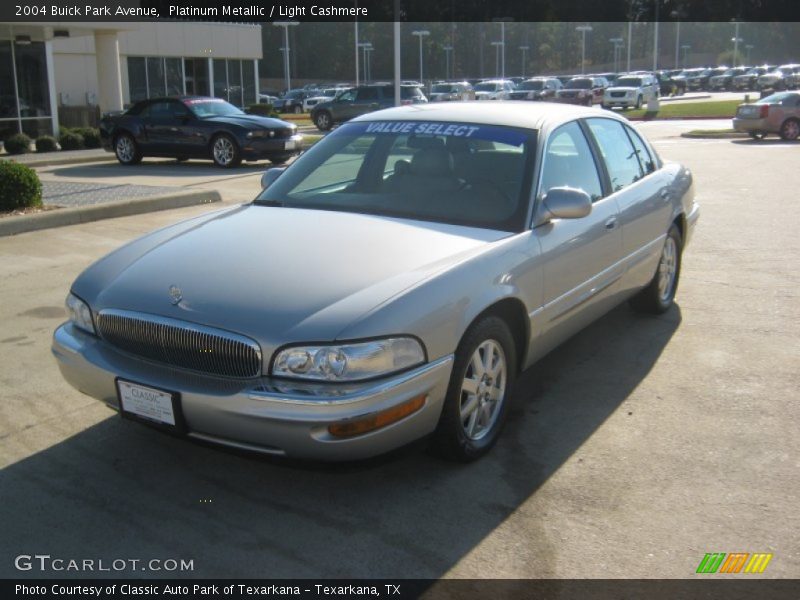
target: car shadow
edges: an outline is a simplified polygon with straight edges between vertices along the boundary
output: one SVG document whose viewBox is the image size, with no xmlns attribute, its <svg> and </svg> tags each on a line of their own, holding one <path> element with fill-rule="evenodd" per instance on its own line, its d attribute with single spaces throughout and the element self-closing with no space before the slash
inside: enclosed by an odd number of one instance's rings
<svg viewBox="0 0 800 600">
<path fill-rule="evenodd" d="M 793 146 L 798 144 L 800 140 L 790 141 L 784 140 L 780 138 L 769 138 L 758 140 L 749 138 L 745 139 L 735 139 L 730 141 L 734 144 L 740 145 L 765 146 Z"/>
<path fill-rule="evenodd" d="M 136 176 L 173 177 L 190 177 L 195 178 L 204 176 L 222 178 L 241 175 L 248 175 L 262 172 L 276 166 L 268 161 L 263 161 L 256 163 L 245 163 L 234 168 L 228 169 L 219 168 L 209 161 L 191 160 L 181 162 L 169 159 L 145 159 L 142 163 L 132 166 L 124 166 L 117 163 L 93 163 L 53 169 L 50 173 L 63 177 L 86 178 L 100 177 L 104 178 L 117 177 L 129 179 Z"/>
<path fill-rule="evenodd" d="M 2 577 L 131 576 L 286 578 L 442 577 L 526 502 L 618 409 L 648 374 L 682 321 L 678 306 L 658 318 L 642 317 L 622 305 L 561 346 L 520 377 L 515 387 L 509 421 L 499 443 L 488 456 L 472 464 L 453 464 L 427 454 L 420 442 L 378 459 L 332 465 L 275 459 L 215 449 L 175 438 L 112 416 L 66 440 L 4 469 L 0 475 L 6 533 L 0 543 L 5 556 L 39 553 L 70 559 L 192 559 L 194 571 L 83 573 L 15 571 L 12 560 L 4 561 L 0 573 Z M 540 518 L 529 519 L 524 538 L 546 573 L 560 546 Z"/>
</svg>

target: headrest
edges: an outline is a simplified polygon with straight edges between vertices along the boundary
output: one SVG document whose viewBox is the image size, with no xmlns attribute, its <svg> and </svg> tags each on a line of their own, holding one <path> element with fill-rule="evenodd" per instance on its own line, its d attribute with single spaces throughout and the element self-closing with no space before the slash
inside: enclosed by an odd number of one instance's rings
<svg viewBox="0 0 800 600">
<path fill-rule="evenodd" d="M 441 177 L 453 175 L 453 158 L 451 153 L 443 148 L 430 148 L 421 150 L 414 155 L 411 162 L 411 172 L 416 175 L 425 176 L 437 176 Z"/>
</svg>

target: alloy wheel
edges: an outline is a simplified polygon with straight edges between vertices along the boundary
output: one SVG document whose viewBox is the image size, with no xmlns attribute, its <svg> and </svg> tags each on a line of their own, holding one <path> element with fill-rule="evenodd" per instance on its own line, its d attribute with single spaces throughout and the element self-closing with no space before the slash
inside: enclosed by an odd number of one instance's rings
<svg viewBox="0 0 800 600">
<path fill-rule="evenodd" d="M 489 339 L 480 344 L 473 353 L 467 366 L 461 386 L 460 418 L 462 427 L 467 438 L 474 441 L 482 439 L 490 432 L 501 411 L 502 404 L 505 398 L 507 375 L 506 357 L 501 344 L 495 340 Z"/>
<path fill-rule="evenodd" d="M 664 247 L 658 269 L 659 274 L 658 285 L 658 291 L 660 299 L 666 302 L 670 297 L 672 293 L 677 271 L 677 246 L 673 237 L 668 236 L 665 241 Z"/>
</svg>

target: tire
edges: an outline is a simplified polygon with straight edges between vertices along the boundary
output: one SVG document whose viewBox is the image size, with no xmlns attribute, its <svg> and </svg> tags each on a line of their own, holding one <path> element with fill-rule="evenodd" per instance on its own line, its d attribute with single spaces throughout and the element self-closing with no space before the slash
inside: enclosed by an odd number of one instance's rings
<svg viewBox="0 0 800 600">
<path fill-rule="evenodd" d="M 637 98 L 637 101 L 635 106 L 636 110 L 641 109 L 643 101 L 642 97 L 640 94 Z"/>
<path fill-rule="evenodd" d="M 224 168 L 231 168 L 237 166 L 241 163 L 241 152 L 237 143 L 230 135 L 222 133 L 216 136 L 212 140 L 210 148 L 211 158 L 217 166 Z"/>
<path fill-rule="evenodd" d="M 763 140 L 766 136 L 767 134 L 763 132 L 757 131 L 751 131 L 749 132 L 748 133 L 749 137 L 755 140 Z"/>
<path fill-rule="evenodd" d="M 462 462 L 468 462 L 478 459 L 489 451 L 499 437 L 507 416 L 510 395 L 516 375 L 517 363 L 516 350 L 512 336 L 506 322 L 495 316 L 489 316 L 474 324 L 464 335 L 455 354 L 455 360 L 441 416 L 433 437 L 434 449 L 445 458 Z M 493 372 L 485 370 L 486 365 L 492 365 Z"/>
<path fill-rule="evenodd" d="M 134 138 L 129 133 L 124 133 L 117 136 L 114 142 L 114 148 L 116 157 L 120 164 L 127 166 L 134 165 L 140 163 L 142 159 L 142 154 Z"/>
<path fill-rule="evenodd" d="M 282 154 L 280 155 L 276 155 L 268 157 L 271 163 L 275 165 L 281 165 L 287 162 L 293 155 L 291 154 Z"/>
<path fill-rule="evenodd" d="M 649 284 L 630 300 L 631 305 L 636 311 L 653 314 L 661 314 L 667 311 L 672 306 L 679 282 L 682 251 L 682 239 L 678 227 L 673 223 L 668 230 L 656 272 Z"/>
<path fill-rule="evenodd" d="M 303 109 L 301 105 L 295 105 L 293 109 L 293 113 L 296 114 L 301 114 L 303 113 Z"/>
<path fill-rule="evenodd" d="M 322 110 L 314 118 L 314 122 L 318 129 L 322 131 L 326 131 L 330 130 L 333 124 L 332 116 L 330 112 Z"/>
<path fill-rule="evenodd" d="M 800 134 L 800 121 L 791 117 L 783 123 L 780 129 L 780 136 L 783 140 L 792 141 L 796 140 Z"/>
</svg>

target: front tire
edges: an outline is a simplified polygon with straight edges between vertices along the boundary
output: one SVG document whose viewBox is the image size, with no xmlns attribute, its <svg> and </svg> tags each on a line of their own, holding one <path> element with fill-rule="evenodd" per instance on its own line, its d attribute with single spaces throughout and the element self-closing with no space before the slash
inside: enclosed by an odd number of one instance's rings
<svg viewBox="0 0 800 600">
<path fill-rule="evenodd" d="M 293 155 L 291 154 L 280 154 L 282 155 L 277 155 L 269 157 L 268 158 L 272 164 L 277 165 L 281 165 L 286 163 Z"/>
<path fill-rule="evenodd" d="M 478 459 L 489 451 L 499 437 L 506 419 L 510 395 L 516 374 L 517 364 L 516 348 L 507 324 L 500 317 L 490 316 L 478 322 L 469 329 L 462 339 L 455 354 L 455 360 L 442 412 L 433 440 L 435 449 L 446 458 L 462 462 L 468 462 Z"/>
<path fill-rule="evenodd" d="M 636 311 L 654 314 L 661 314 L 667 311 L 672 306 L 678 285 L 680 273 L 682 252 L 682 239 L 678 227 L 673 223 L 669 229 L 664 244 L 658 266 L 652 280 L 644 289 L 631 299 L 630 304 Z"/>
<path fill-rule="evenodd" d="M 800 122 L 796 119 L 790 118 L 783 122 L 780 131 L 780 136 L 783 140 L 792 141 L 796 140 L 800 135 Z"/>
<path fill-rule="evenodd" d="M 140 163 L 142 159 L 142 155 L 137 143 L 130 134 L 124 133 L 116 137 L 114 145 L 115 154 L 120 164 L 127 166 L 134 165 Z"/>
<path fill-rule="evenodd" d="M 333 123 L 332 119 L 332 115 L 327 111 L 321 111 L 315 116 L 314 120 L 315 124 L 319 130 L 323 131 L 327 131 L 331 129 Z"/>
<path fill-rule="evenodd" d="M 221 134 L 212 139 L 211 150 L 211 158 L 217 166 L 224 168 L 231 168 L 240 164 L 242 159 L 240 150 L 235 140 L 229 134 Z"/>
<path fill-rule="evenodd" d="M 748 133 L 749 137 L 753 139 L 758 141 L 762 140 L 768 135 L 764 132 L 756 131 L 751 131 L 749 132 Z"/>
<path fill-rule="evenodd" d="M 641 109 L 643 101 L 643 99 L 641 95 L 640 94 L 637 98 L 637 101 L 635 107 L 637 109 Z"/>
</svg>

